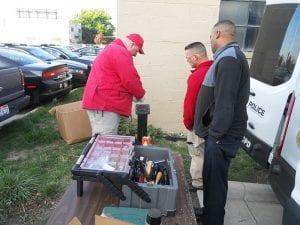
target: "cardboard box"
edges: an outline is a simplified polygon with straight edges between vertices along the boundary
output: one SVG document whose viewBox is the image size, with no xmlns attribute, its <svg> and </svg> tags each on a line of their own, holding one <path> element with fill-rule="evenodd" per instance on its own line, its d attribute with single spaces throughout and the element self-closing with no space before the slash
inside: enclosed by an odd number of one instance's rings
<svg viewBox="0 0 300 225">
<path fill-rule="evenodd" d="M 133 225 L 133 224 L 121 221 L 122 220 L 119 220 L 107 217 L 95 215 L 95 225 Z M 78 218 L 76 217 L 75 217 L 67 224 L 70 225 L 82 225 Z"/>
<path fill-rule="evenodd" d="M 87 139 L 91 138 L 92 134 L 90 123 L 87 113 L 84 109 L 81 108 L 81 101 L 71 103 L 62 105 L 54 107 L 48 111 L 49 113 L 56 116 L 57 121 L 60 134 L 63 139 L 69 144 L 80 142 Z"/>
</svg>

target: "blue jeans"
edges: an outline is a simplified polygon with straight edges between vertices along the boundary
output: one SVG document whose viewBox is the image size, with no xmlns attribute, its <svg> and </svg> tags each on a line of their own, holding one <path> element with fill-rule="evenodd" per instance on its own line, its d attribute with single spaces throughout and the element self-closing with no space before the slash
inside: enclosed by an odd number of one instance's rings
<svg viewBox="0 0 300 225">
<path fill-rule="evenodd" d="M 238 138 L 228 135 L 224 135 L 221 139 L 217 141 L 213 137 L 208 136 L 206 140 L 204 157 L 203 174 L 203 184 L 204 202 L 203 225 L 224 225 L 225 208 L 227 196 L 228 184 L 228 171 L 231 159 L 234 158 L 240 146 L 242 138 Z"/>
</svg>

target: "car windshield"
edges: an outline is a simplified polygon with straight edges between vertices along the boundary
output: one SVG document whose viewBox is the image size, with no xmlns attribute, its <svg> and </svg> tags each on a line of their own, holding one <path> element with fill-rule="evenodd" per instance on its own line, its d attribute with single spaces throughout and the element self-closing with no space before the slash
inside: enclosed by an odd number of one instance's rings
<svg viewBox="0 0 300 225">
<path fill-rule="evenodd" d="M 56 57 L 45 51 L 39 48 L 30 48 L 26 50 L 28 51 L 33 55 L 38 58 L 44 61 L 48 61 L 57 59 Z"/>
<path fill-rule="evenodd" d="M 79 48 L 73 51 L 75 52 L 82 53 L 80 54 L 87 55 L 97 55 L 102 48 L 96 47 L 83 47 Z"/>
<path fill-rule="evenodd" d="M 12 61 L 13 61 L 21 66 L 29 64 L 38 63 L 43 62 L 43 61 L 33 56 L 13 50 L 7 49 L 0 49 L 0 55 Z"/>
<path fill-rule="evenodd" d="M 65 53 L 68 57 L 73 58 L 78 58 L 78 55 L 71 51 L 65 47 L 59 46 L 54 47 Z"/>
</svg>

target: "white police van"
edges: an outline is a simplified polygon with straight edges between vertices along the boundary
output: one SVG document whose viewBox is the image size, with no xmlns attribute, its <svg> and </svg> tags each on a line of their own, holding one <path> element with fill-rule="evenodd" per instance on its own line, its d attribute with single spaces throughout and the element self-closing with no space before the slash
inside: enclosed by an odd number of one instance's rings
<svg viewBox="0 0 300 225">
<path fill-rule="evenodd" d="M 300 0 L 267 0 L 264 14 L 261 26 L 256 43 L 250 68 L 251 81 L 250 90 L 250 97 L 247 107 L 248 113 L 248 117 L 247 131 L 243 140 L 242 146 L 248 154 L 256 160 L 262 166 L 270 168 L 270 183 L 274 191 L 284 208 L 283 221 L 283 225 L 300 225 L 300 59 L 299 55 L 300 49 Z"/>
</svg>

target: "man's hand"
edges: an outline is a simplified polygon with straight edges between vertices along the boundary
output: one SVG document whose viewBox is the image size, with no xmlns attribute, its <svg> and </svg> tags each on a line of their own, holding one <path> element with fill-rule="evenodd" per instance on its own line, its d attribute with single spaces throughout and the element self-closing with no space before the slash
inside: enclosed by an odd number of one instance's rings
<svg viewBox="0 0 300 225">
<path fill-rule="evenodd" d="M 145 98 L 143 96 L 141 99 L 137 100 L 135 96 L 133 96 L 133 102 L 137 103 L 140 102 L 140 103 L 144 101 Z"/>
</svg>

